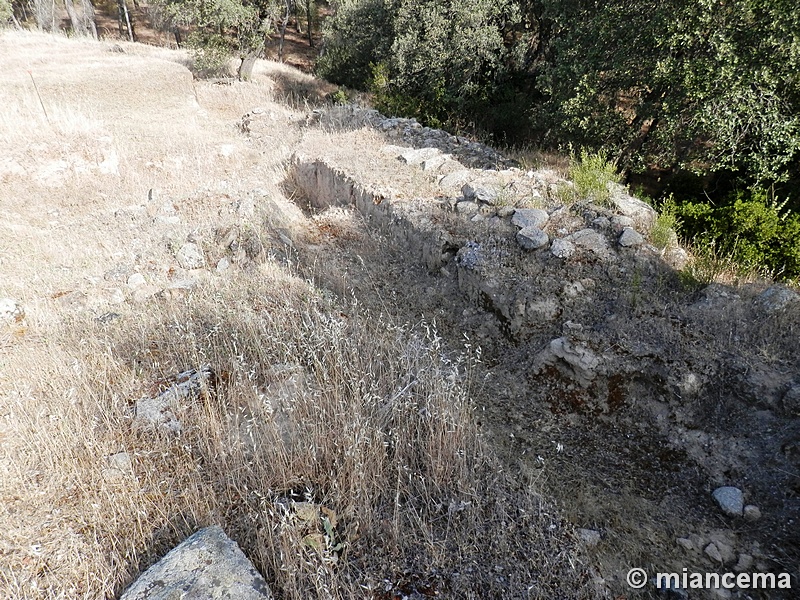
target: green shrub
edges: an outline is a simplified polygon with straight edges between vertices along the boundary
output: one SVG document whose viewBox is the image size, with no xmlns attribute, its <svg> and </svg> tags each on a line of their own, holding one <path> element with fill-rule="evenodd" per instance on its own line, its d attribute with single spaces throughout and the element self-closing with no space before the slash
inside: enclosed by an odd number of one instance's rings
<svg viewBox="0 0 800 600">
<path fill-rule="evenodd" d="M 659 214 L 650 232 L 651 241 L 653 245 L 660 249 L 664 249 L 671 245 L 675 240 L 677 236 L 677 232 L 681 227 L 681 221 L 678 215 L 676 205 L 672 195 L 661 203 Z"/>
<path fill-rule="evenodd" d="M 800 215 L 784 209 L 786 204 L 777 202 L 766 191 L 757 189 L 749 191 L 740 191 L 730 195 L 722 205 L 716 206 L 709 202 L 685 203 L 676 207 L 676 215 L 682 222 L 681 232 L 688 238 L 692 238 L 697 247 L 713 247 L 717 255 L 728 257 L 745 270 L 756 270 L 761 273 L 779 279 L 791 280 L 800 277 Z"/>
<path fill-rule="evenodd" d="M 13 14 L 11 2 L 10 0 L 0 0 L 0 27 L 10 22 Z"/>
<path fill-rule="evenodd" d="M 232 50 L 228 42 L 223 36 L 216 34 L 210 34 L 198 31 L 188 35 L 187 44 L 191 49 L 193 60 L 192 71 L 195 76 L 200 79 L 230 76 L 229 62 L 233 55 Z"/>
<path fill-rule="evenodd" d="M 584 148 L 581 152 L 579 161 L 573 159 L 568 175 L 574 184 L 574 192 L 580 200 L 588 200 L 602 206 L 608 206 L 611 201 L 611 191 L 609 187 L 609 183 L 618 183 L 620 178 L 613 163 L 608 160 L 607 154 L 601 151 L 593 153 Z"/>
</svg>

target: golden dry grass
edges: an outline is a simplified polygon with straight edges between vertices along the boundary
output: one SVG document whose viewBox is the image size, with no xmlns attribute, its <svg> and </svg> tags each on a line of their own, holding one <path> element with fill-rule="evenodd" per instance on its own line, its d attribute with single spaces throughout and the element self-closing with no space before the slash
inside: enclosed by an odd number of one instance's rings
<svg viewBox="0 0 800 600">
<path fill-rule="evenodd" d="M 198 527 L 218 522 L 238 541 L 281 598 L 381 598 L 388 590 L 423 584 L 454 597 L 587 597 L 584 574 L 561 520 L 531 488 L 513 484 L 482 441 L 470 408 L 470 358 L 449 355 L 430 326 L 400 326 L 389 316 L 373 316 L 318 289 L 282 263 L 270 260 L 226 272 L 185 273 L 175 265 L 174 250 L 190 236 L 214 255 L 214 231 L 231 224 L 266 236 L 278 220 L 292 227 L 291 213 L 280 191 L 287 161 L 300 142 L 304 115 L 272 100 L 277 83 L 267 75 L 285 68 L 260 64 L 253 83 L 222 86 L 192 81 L 180 53 L 123 44 L 126 53 L 111 52 L 106 44 L 6 31 L 0 37 L 0 69 L 6 78 L 0 92 L 0 211 L 0 296 L 17 298 L 26 307 L 26 322 L 0 332 L 0 545 L 0 598 L 114 598 L 145 568 Z M 215 388 L 176 407 L 183 431 L 177 435 L 133 427 L 134 403 L 166 377 L 208 364 L 218 376 Z M 265 107 L 276 126 L 271 148 L 254 147 L 235 129 L 239 117 L 256 106 Z M 195 278 L 192 289 L 138 297 L 125 283 L 127 273 L 139 273 L 158 290 L 183 277 Z M 235 203 L 255 187 L 286 212 L 238 214 Z M 111 458 L 124 451 L 131 460 L 131 471 L 115 469 Z"/>
</svg>

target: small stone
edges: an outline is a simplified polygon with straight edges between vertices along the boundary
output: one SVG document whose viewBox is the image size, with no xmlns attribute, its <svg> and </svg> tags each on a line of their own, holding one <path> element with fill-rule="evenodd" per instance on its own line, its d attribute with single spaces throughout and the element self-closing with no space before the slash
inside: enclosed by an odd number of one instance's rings
<svg viewBox="0 0 800 600">
<path fill-rule="evenodd" d="M 610 223 L 613 233 L 621 234 L 623 230 L 627 227 L 634 227 L 634 220 L 626 216 L 619 215 L 615 215 L 610 219 Z"/>
<path fill-rule="evenodd" d="M 144 276 L 140 273 L 134 273 L 129 276 L 126 282 L 129 288 L 133 289 L 138 288 L 146 284 L 146 280 Z"/>
<path fill-rule="evenodd" d="M 470 171 L 465 169 L 461 169 L 443 176 L 439 181 L 440 187 L 447 188 L 453 188 L 463 183 L 470 175 Z"/>
<path fill-rule="evenodd" d="M 461 201 L 456 206 L 456 211 L 469 217 L 473 216 L 477 214 L 480 208 L 478 204 L 474 202 L 470 201 Z"/>
<path fill-rule="evenodd" d="M 708 556 L 715 562 L 719 563 L 723 563 L 723 559 L 721 554 L 716 544 L 712 542 L 708 544 L 704 550 L 704 553 Z"/>
<path fill-rule="evenodd" d="M 752 555 L 746 554 L 739 554 L 738 560 L 736 564 L 733 568 L 734 571 L 739 572 L 746 572 L 750 571 L 753 565 L 754 559 Z"/>
<path fill-rule="evenodd" d="M 486 204 L 494 205 L 497 199 L 497 193 L 495 190 L 485 187 L 479 186 L 475 187 L 471 184 L 467 183 L 462 188 L 462 194 L 466 200 L 474 200 L 474 201 Z"/>
<path fill-rule="evenodd" d="M 511 224 L 523 228 L 533 227 L 541 229 L 545 226 L 549 219 L 549 215 L 545 210 L 534 208 L 519 208 L 514 210 Z"/>
<path fill-rule="evenodd" d="M 600 216 L 592 220 L 592 226 L 597 229 L 601 231 L 606 231 L 610 229 L 611 225 L 610 219 L 604 216 Z"/>
<path fill-rule="evenodd" d="M 502 218 L 507 218 L 515 213 L 516 209 L 512 206 L 502 206 L 497 208 L 497 215 Z"/>
<path fill-rule="evenodd" d="M 229 269 L 231 265 L 231 260 L 227 257 L 222 257 L 218 262 L 215 269 L 219 272 L 223 272 Z"/>
<path fill-rule="evenodd" d="M 724 513 L 729 516 L 742 516 L 744 507 L 743 500 L 743 495 L 742 491 L 735 487 L 726 486 L 715 489 L 712 495 Z"/>
<path fill-rule="evenodd" d="M 575 244 L 562 238 L 555 238 L 550 248 L 550 252 L 557 258 L 568 258 L 574 254 L 575 254 Z"/>
<path fill-rule="evenodd" d="M 205 264 L 205 258 L 200 248 L 197 244 L 189 242 L 183 245 L 178 251 L 176 255 L 176 260 L 181 267 L 189 270 L 202 268 Z"/>
<path fill-rule="evenodd" d="M 580 528 L 578 532 L 580 538 L 588 549 L 594 548 L 599 544 L 601 540 L 601 536 L 599 532 L 595 530 L 590 529 L 586 529 Z"/>
<path fill-rule="evenodd" d="M 549 236 L 544 232 L 542 230 L 535 227 L 525 227 L 516 233 L 516 239 L 518 243 L 523 249 L 530 250 L 535 250 L 549 244 Z"/>
<path fill-rule="evenodd" d="M 630 227 L 625 227 L 618 241 L 619 245 L 625 247 L 636 247 L 640 246 L 644 243 L 644 239 L 642 235 L 634 229 Z"/>
<path fill-rule="evenodd" d="M 692 552 L 697 551 L 691 539 L 687 538 L 676 538 L 676 543 L 687 551 Z"/>
<path fill-rule="evenodd" d="M 764 310 L 771 313 L 779 312 L 791 305 L 800 301 L 800 295 L 785 287 L 776 285 L 768 288 L 756 298 L 755 303 Z"/>
<path fill-rule="evenodd" d="M 608 253 L 608 242 L 605 236 L 592 229 L 583 229 L 568 236 L 569 241 L 578 246 L 591 251 L 598 255 L 603 256 Z"/>
<path fill-rule="evenodd" d="M 102 471 L 103 478 L 107 481 L 112 482 L 117 482 L 134 476 L 133 463 L 129 454 L 123 451 L 107 457 L 106 461 L 107 465 Z"/>
<path fill-rule="evenodd" d="M 0 301 L 0 323 L 4 323 L 8 324 L 21 322 L 25 316 L 25 312 L 22 306 L 15 300 L 8 298 L 2 298 Z"/>
<path fill-rule="evenodd" d="M 757 506 L 753 505 L 748 505 L 744 507 L 743 512 L 744 518 L 748 521 L 754 522 L 760 519 L 762 515 L 760 510 Z"/>
</svg>

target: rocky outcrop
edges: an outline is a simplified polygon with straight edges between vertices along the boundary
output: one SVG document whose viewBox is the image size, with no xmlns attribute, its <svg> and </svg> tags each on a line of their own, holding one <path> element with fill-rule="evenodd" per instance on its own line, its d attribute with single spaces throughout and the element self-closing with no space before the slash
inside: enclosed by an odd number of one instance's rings
<svg viewBox="0 0 800 600">
<path fill-rule="evenodd" d="M 142 575 L 122 595 L 120 600 L 171 600 L 175 599 L 220 600 L 271 600 L 272 595 L 266 581 L 247 558 L 237 544 L 228 538 L 220 526 L 212 526 L 198 531 L 172 550 Z"/>
</svg>

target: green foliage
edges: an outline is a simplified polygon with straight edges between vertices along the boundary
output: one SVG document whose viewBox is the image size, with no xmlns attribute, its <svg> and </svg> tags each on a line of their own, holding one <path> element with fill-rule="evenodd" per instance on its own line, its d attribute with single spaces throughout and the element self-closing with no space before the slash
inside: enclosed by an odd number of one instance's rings
<svg viewBox="0 0 800 600">
<path fill-rule="evenodd" d="M 650 239 L 654 246 L 660 249 L 664 249 L 677 242 L 677 231 L 682 227 L 682 223 L 674 199 L 670 196 L 661 203 L 659 214 L 650 232 Z"/>
<path fill-rule="evenodd" d="M 201 78 L 225 77 L 230 75 L 228 64 L 233 54 L 233 50 L 229 41 L 221 35 L 199 31 L 189 35 L 187 39 L 187 45 L 191 48 L 193 60 L 192 71 L 196 77 Z"/>
<path fill-rule="evenodd" d="M 685 203 L 675 208 L 683 224 L 682 231 L 688 237 L 693 239 L 695 246 L 713 248 L 715 254 L 729 258 L 746 270 L 756 270 L 781 279 L 795 279 L 800 276 L 800 214 L 784 211 L 785 203 L 778 203 L 762 190 L 732 194 L 725 205 L 715 206 L 709 202 Z"/>
<path fill-rule="evenodd" d="M 0 26 L 4 25 L 10 22 L 13 14 L 11 0 L 0 0 Z"/>
<path fill-rule="evenodd" d="M 365 90 L 370 87 L 373 70 L 372 65 L 380 63 L 388 57 L 392 41 L 392 3 L 384 0 L 342 0 L 336 3 L 334 15 L 326 20 L 323 30 L 324 40 L 324 51 L 317 61 L 316 70 L 317 74 L 331 81 L 353 88 Z"/>
<path fill-rule="evenodd" d="M 602 151 L 592 153 L 585 148 L 581 150 L 580 160 L 573 159 L 568 175 L 575 185 L 574 190 L 579 200 L 588 200 L 602 206 L 608 206 L 611 201 L 611 191 L 608 184 L 619 183 L 619 178 L 615 165 L 609 161 L 606 153 Z"/>
<path fill-rule="evenodd" d="M 234 55 L 241 57 L 261 55 L 267 38 L 274 30 L 274 23 L 281 11 L 283 4 L 275 0 L 157 0 L 153 7 L 163 25 L 169 27 L 180 25 L 193 28 L 192 33 L 186 41 L 193 51 L 196 74 L 200 76 L 216 76 L 227 74 L 226 67 L 227 61 Z"/>
</svg>

